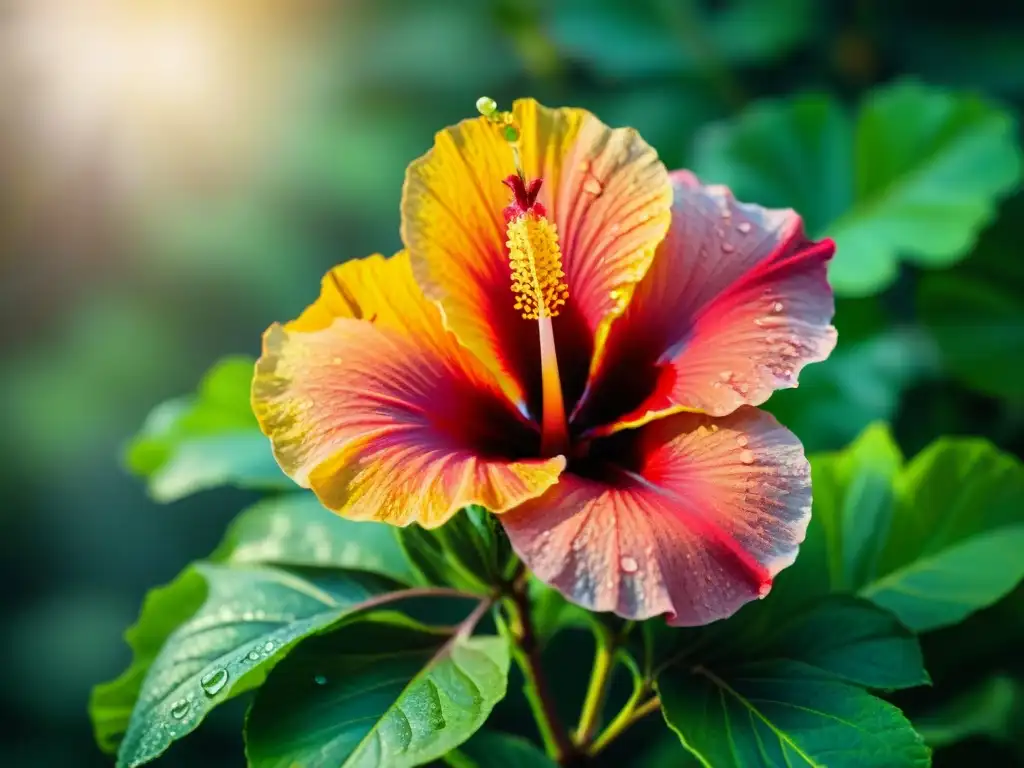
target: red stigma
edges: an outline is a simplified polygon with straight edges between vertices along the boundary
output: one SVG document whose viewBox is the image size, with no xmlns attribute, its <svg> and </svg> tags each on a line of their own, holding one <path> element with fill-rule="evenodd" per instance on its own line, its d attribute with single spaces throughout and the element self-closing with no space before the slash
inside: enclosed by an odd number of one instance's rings
<svg viewBox="0 0 1024 768">
<path fill-rule="evenodd" d="M 538 216 L 546 215 L 546 208 L 540 203 L 536 201 L 543 182 L 541 178 L 534 179 L 527 184 L 522 176 L 512 173 L 501 182 L 512 190 L 514 201 L 503 210 L 506 222 L 528 213 L 532 213 Z"/>
</svg>

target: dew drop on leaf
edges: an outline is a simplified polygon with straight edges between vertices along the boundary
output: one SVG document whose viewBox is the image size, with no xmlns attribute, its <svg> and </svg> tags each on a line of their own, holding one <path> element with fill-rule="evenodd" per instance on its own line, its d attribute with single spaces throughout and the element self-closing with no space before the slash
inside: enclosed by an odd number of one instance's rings
<svg viewBox="0 0 1024 768">
<path fill-rule="evenodd" d="M 222 690 L 228 681 L 229 675 L 228 671 L 223 668 L 218 668 L 208 673 L 201 678 L 200 683 L 203 690 L 208 696 L 214 696 Z"/>
<path fill-rule="evenodd" d="M 191 703 L 185 699 L 181 699 L 173 703 L 170 713 L 172 717 L 177 720 L 183 719 L 188 713 L 191 707 Z"/>
</svg>

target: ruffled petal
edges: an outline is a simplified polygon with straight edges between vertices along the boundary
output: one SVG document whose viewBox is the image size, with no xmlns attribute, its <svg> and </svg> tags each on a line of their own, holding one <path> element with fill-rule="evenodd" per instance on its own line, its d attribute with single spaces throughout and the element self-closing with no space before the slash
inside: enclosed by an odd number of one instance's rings
<svg viewBox="0 0 1024 768">
<path fill-rule="evenodd" d="M 562 592 L 569 599 L 591 610 L 612 612 L 637 620 L 665 614 L 672 625 L 693 627 L 729 616 L 749 600 L 766 595 L 776 574 L 794 561 L 809 522 L 811 503 L 809 467 L 798 439 L 767 413 L 746 406 L 721 419 L 698 414 L 679 414 L 605 440 L 616 444 L 581 474 L 572 469 L 549 492 L 499 517 L 516 551 L 539 578 Z"/>
<path fill-rule="evenodd" d="M 338 318 L 351 318 L 369 321 L 380 327 L 416 337 L 430 344 L 450 344 L 449 334 L 444 333 L 437 307 L 424 296 L 414 278 L 408 253 L 402 250 L 390 258 L 375 254 L 363 259 L 355 259 L 334 267 L 322 279 L 320 296 L 297 319 L 284 325 L 287 331 L 306 332 L 321 330 L 330 326 Z"/>
<path fill-rule="evenodd" d="M 610 129 L 591 114 L 579 109 L 548 109 L 529 99 L 515 102 L 513 113 L 521 131 L 521 161 L 526 177 L 544 179 L 539 198 L 558 229 L 570 299 L 554 323 L 566 402 L 574 403 L 584 388 L 595 346 L 600 346 L 611 320 L 623 311 L 669 225 L 672 192 L 666 171 L 654 151 L 631 129 Z M 402 201 L 402 235 L 424 293 L 442 304 L 447 325 L 478 358 L 491 364 L 504 389 L 533 413 L 539 413 L 541 384 L 537 332 L 513 306 L 503 208 L 509 203 L 509 191 L 501 182 L 515 170 L 511 147 L 485 118 L 466 120 L 438 134 L 433 149 L 408 167 Z"/>
<path fill-rule="evenodd" d="M 500 512 L 542 493 L 557 480 L 565 459 L 536 460 L 538 436 L 502 393 L 493 376 L 444 330 L 438 310 L 420 295 L 404 254 L 391 259 L 373 258 L 340 266 L 327 275 L 320 299 L 289 326 L 274 325 L 265 333 L 263 354 L 257 364 L 252 393 L 254 410 L 282 468 L 301 485 L 311 488 L 326 506 L 347 517 L 405 525 L 415 521 L 427 527 L 438 526 L 465 505 L 480 504 Z"/>
<path fill-rule="evenodd" d="M 835 345 L 836 333 L 830 322 L 834 312 L 834 299 L 826 277 L 826 266 L 834 251 L 833 241 L 811 242 L 805 237 L 801 218 L 792 210 L 774 210 L 737 202 L 728 189 L 720 186 L 703 187 L 689 172 L 673 173 L 675 196 L 671 228 L 625 314 L 612 327 L 603 362 L 574 421 L 584 428 L 596 428 L 597 435 L 640 424 L 665 413 L 692 410 L 722 416 L 743 405 L 761 405 L 775 389 L 795 387 L 800 369 L 807 363 L 825 360 Z"/>
</svg>

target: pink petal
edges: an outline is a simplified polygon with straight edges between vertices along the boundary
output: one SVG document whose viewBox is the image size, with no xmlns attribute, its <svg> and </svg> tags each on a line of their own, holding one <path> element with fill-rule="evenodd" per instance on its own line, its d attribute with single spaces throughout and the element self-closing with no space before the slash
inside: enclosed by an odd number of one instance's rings
<svg viewBox="0 0 1024 768">
<path fill-rule="evenodd" d="M 539 578 L 559 590 L 569 599 L 591 610 L 614 612 L 626 618 L 643 619 L 666 613 L 669 623 L 679 626 L 701 625 L 730 615 L 747 602 L 768 593 L 774 576 L 794 561 L 810 518 L 810 470 L 798 439 L 767 413 L 746 406 L 721 420 L 698 414 L 678 414 L 613 438 L 629 468 L 604 464 L 599 473 L 591 466 L 584 477 L 574 471 L 564 474 L 555 487 L 500 517 L 516 551 Z"/>
<path fill-rule="evenodd" d="M 774 390 L 796 386 L 800 369 L 807 363 L 824 360 L 835 346 L 836 330 L 830 325 L 835 303 L 826 276 L 826 265 L 835 248 L 830 240 L 814 243 L 805 238 L 801 219 L 793 210 L 774 210 L 737 202 L 724 186 L 702 187 L 690 172 L 673 173 L 675 196 L 672 227 L 626 313 L 612 328 L 605 358 L 576 422 L 604 434 L 629 425 L 635 426 L 661 414 L 690 409 L 723 416 L 743 405 L 760 405 Z"/>
</svg>

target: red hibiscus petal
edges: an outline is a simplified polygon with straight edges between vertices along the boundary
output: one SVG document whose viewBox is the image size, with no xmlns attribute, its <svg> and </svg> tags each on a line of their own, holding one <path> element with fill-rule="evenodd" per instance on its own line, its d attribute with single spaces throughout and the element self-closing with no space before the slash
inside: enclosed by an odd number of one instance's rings
<svg viewBox="0 0 1024 768">
<path fill-rule="evenodd" d="M 539 578 L 559 590 L 569 599 L 591 610 L 612 612 L 635 620 L 665 614 L 672 625 L 701 625 L 730 615 L 747 602 L 766 595 L 776 574 L 794 561 L 810 518 L 810 471 L 799 440 L 767 413 L 746 406 L 721 419 L 695 414 L 678 414 L 616 436 L 619 465 L 597 462 L 582 475 L 570 470 L 547 493 L 500 516 L 516 551 Z"/>
<path fill-rule="evenodd" d="M 737 202 L 725 187 L 702 187 L 691 173 L 673 173 L 675 196 L 672 226 L 625 314 L 612 327 L 604 360 L 574 421 L 601 434 L 637 425 L 667 413 L 691 410 L 722 416 L 743 405 L 760 405 L 777 389 L 796 386 L 800 369 L 807 363 L 824 360 L 835 346 L 836 334 L 830 323 L 835 304 L 826 276 L 826 265 L 834 250 L 832 241 L 811 242 L 804 236 L 801 218 L 791 210 L 774 210 Z"/>
</svg>

